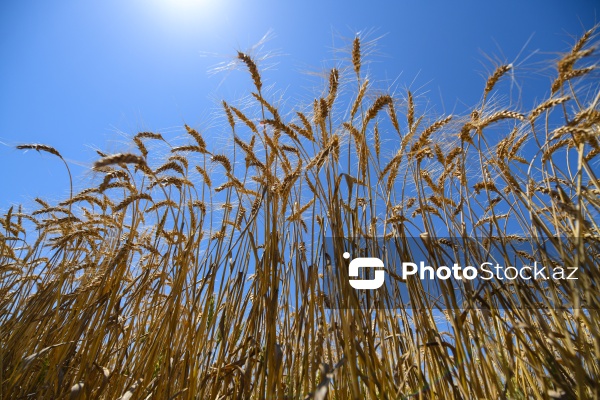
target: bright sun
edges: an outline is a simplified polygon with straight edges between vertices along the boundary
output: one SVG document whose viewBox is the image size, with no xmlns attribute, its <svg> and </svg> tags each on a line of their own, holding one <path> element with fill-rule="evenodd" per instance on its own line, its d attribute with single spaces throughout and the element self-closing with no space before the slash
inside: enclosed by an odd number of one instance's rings
<svg viewBox="0 0 600 400">
<path fill-rule="evenodd" d="M 215 7 L 219 0 L 164 0 L 171 7 L 180 9 L 183 11 L 192 11 L 207 10 Z"/>
<path fill-rule="evenodd" d="M 181 25 L 176 29 L 185 29 L 185 26 L 192 23 L 196 24 L 200 23 L 207 26 L 214 24 L 221 0 L 152 0 L 155 5 L 153 8 L 159 18 L 165 23 L 173 25 Z"/>
<path fill-rule="evenodd" d="M 173 5 L 171 6 L 177 7 L 181 7 L 185 8 L 199 6 L 199 5 L 203 5 L 209 1 L 203 0 L 170 0 L 169 3 Z"/>
</svg>

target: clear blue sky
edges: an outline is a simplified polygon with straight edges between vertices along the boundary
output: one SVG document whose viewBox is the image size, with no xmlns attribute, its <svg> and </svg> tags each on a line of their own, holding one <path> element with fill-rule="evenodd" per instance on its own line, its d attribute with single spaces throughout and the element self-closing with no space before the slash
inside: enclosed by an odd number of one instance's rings
<svg viewBox="0 0 600 400">
<path fill-rule="evenodd" d="M 91 163 L 97 158 L 94 148 L 115 152 L 131 149 L 127 138 L 142 130 L 161 132 L 168 138 L 179 134 L 183 123 L 202 129 L 207 137 L 223 135 L 224 128 L 211 128 L 211 117 L 221 98 L 233 103 L 250 88 L 248 76 L 239 70 L 211 76 L 208 71 L 218 63 L 232 60 L 237 50 L 246 51 L 271 29 L 274 35 L 259 55 L 271 51 L 275 55 L 259 65 L 269 67 L 262 78 L 284 92 L 291 101 L 310 101 L 314 82 L 303 72 L 324 70 L 333 67 L 341 55 L 332 48 L 347 46 L 356 32 L 371 32 L 366 38 L 380 37 L 371 65 L 373 77 L 394 83 L 398 89 L 408 88 L 430 99 L 429 105 L 441 112 L 459 111 L 478 102 L 486 75 L 496 66 L 485 55 L 504 62 L 523 62 L 523 70 L 515 70 L 526 91 L 540 84 L 546 92 L 537 92 L 537 97 L 546 95 L 552 71 L 536 77 L 529 75 L 538 60 L 552 58 L 557 52 L 567 50 L 573 39 L 598 22 L 600 8 L 595 1 L 349 1 L 133 0 L 71 1 L 13 0 L 0 3 L 0 211 L 16 203 L 30 204 L 37 195 L 55 202 L 68 197 L 68 180 L 61 162 L 50 155 L 14 150 L 16 144 L 40 142 L 58 148 L 73 169 L 76 190 L 86 186 Z M 526 54 L 538 50 L 536 57 L 526 60 Z"/>
</svg>

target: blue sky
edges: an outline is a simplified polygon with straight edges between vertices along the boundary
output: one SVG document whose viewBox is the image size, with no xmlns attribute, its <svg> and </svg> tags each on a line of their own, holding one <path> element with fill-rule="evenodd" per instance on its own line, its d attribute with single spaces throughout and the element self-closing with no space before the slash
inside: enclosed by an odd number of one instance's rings
<svg viewBox="0 0 600 400">
<path fill-rule="evenodd" d="M 14 146 L 23 143 L 44 143 L 59 149 L 73 170 L 75 190 L 86 187 L 91 163 L 96 159 L 95 148 L 114 153 L 132 149 L 128 138 L 140 131 L 155 131 L 170 139 L 181 134 L 184 122 L 199 129 L 218 146 L 226 130 L 213 122 L 221 98 L 233 103 L 248 92 L 251 84 L 245 72 L 234 70 L 210 75 L 216 65 L 232 61 L 237 50 L 248 51 L 270 30 L 273 36 L 257 55 L 272 54 L 260 64 L 266 84 L 273 84 L 289 102 L 309 102 L 317 94 L 313 90 L 317 81 L 305 72 L 321 72 L 336 65 L 340 58 L 348 55 L 333 48 L 349 48 L 350 41 L 358 31 L 367 39 L 380 38 L 369 59 L 371 75 L 380 81 L 381 87 L 392 86 L 402 94 L 407 87 L 427 101 L 426 105 L 440 112 L 461 112 L 478 101 L 487 76 L 499 62 L 514 62 L 516 77 L 522 85 L 524 103 L 536 100 L 529 95 L 546 96 L 553 71 L 542 60 L 551 60 L 600 19 L 595 1 L 519 1 L 487 2 L 465 1 L 318 1 L 150 0 L 57 1 L 26 0 L 1 2 L 0 11 L 0 210 L 21 202 L 29 206 L 36 195 L 55 202 L 68 197 L 68 177 L 61 162 L 50 155 L 16 150 Z M 531 73 L 536 69 L 543 70 L 538 76 Z"/>
</svg>

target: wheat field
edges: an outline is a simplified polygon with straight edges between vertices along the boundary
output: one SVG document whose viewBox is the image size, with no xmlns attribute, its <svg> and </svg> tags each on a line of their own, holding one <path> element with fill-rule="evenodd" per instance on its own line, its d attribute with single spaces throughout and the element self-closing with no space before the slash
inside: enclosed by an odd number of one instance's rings
<svg viewBox="0 0 600 400">
<path fill-rule="evenodd" d="M 595 29 L 589 30 L 569 50 L 552 60 L 553 77 L 534 108 L 525 110 L 498 100 L 498 84 L 510 77 L 515 65 L 498 65 L 482 87 L 481 101 L 464 115 L 431 115 L 415 94 L 383 92 L 363 69 L 365 61 L 359 36 L 352 42 L 349 59 L 329 72 L 313 103 L 283 107 L 263 86 L 262 71 L 253 56 L 239 52 L 236 58 L 255 86 L 247 99 L 235 105 L 222 101 L 223 128 L 232 139 L 231 148 L 213 148 L 210 134 L 185 125 L 178 141 L 153 131 L 134 134 L 131 148 L 116 154 L 99 153 L 92 184 L 55 205 L 36 198 L 38 209 L 11 208 L 2 216 L 0 231 L 0 389 L 1 399 L 226 399 L 600 399 L 600 183 L 597 176 L 600 150 L 600 90 L 594 50 Z M 418 282 L 406 282 L 412 308 L 390 307 L 392 294 L 354 301 L 349 308 L 323 287 L 323 265 L 343 263 L 342 250 L 325 255 L 325 239 L 356 238 L 375 245 L 380 237 L 402 246 L 405 238 L 425 238 L 432 258 L 449 238 L 480 238 L 480 251 L 492 243 L 500 248 L 513 241 L 550 242 L 558 249 L 561 265 L 579 269 L 578 281 L 551 280 L 539 285 L 506 285 L 492 281 L 458 305 L 452 288 L 442 288 L 442 299 L 429 300 Z M 19 149 L 45 152 L 62 159 L 60 150 L 44 144 L 22 144 Z"/>
</svg>

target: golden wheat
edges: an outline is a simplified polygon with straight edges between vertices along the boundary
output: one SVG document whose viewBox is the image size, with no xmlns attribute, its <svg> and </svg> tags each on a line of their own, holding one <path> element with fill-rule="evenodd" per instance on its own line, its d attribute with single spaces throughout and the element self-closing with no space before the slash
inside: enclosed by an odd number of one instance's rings
<svg viewBox="0 0 600 400">
<path fill-rule="evenodd" d="M 102 173 L 102 181 L 57 204 L 37 198 L 38 210 L 10 208 L 0 219 L 0 340 L 1 398 L 336 398 L 540 398 L 599 399 L 598 347 L 600 302 L 594 288 L 600 284 L 597 162 L 599 153 L 597 95 L 591 64 L 576 65 L 591 54 L 594 31 L 589 31 L 554 64 L 558 74 L 552 88 L 562 93 L 543 98 L 530 110 L 512 111 L 513 103 L 505 104 L 498 82 L 517 66 L 500 65 L 486 81 L 481 103 L 460 116 L 416 115 L 417 99 L 409 90 L 406 96 L 406 133 L 401 136 L 395 109 L 398 99 L 363 77 L 363 44 L 358 37 L 352 40 L 349 59 L 338 62 L 311 105 L 293 104 L 289 111 L 270 101 L 255 60 L 242 52 L 236 56 L 246 67 L 257 90 L 238 104 L 221 102 L 233 145 L 217 149 L 196 130 L 184 124 L 190 143 L 172 147 L 160 133 L 140 132 L 131 139 L 141 154 L 100 154 L 93 168 Z M 506 262 L 580 268 L 579 281 L 468 281 L 458 289 L 442 283 L 435 297 L 419 279 L 400 279 L 393 256 L 386 258 L 386 280 L 401 284 L 407 298 L 386 287 L 362 297 L 333 292 L 325 278 L 336 268 L 340 282 L 348 279 L 344 251 L 355 257 L 385 256 L 392 249 L 408 261 L 418 255 L 410 244 L 415 238 L 433 264 L 452 256 L 478 263 L 490 256 Z M 33 144 L 18 147 L 61 155 L 54 148 Z M 146 139 L 164 142 L 145 148 Z M 422 121 L 434 121 L 421 130 Z"/>
</svg>

